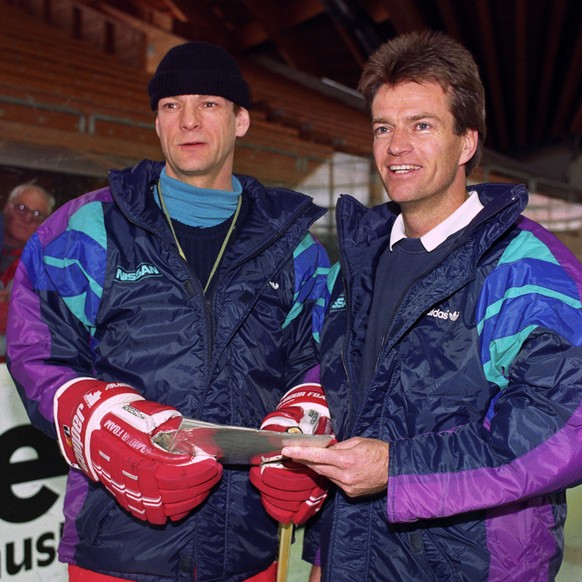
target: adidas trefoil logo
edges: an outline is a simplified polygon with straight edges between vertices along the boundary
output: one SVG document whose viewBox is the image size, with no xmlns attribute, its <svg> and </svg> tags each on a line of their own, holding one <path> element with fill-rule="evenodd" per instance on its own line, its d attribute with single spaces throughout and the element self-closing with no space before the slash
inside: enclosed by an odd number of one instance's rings
<svg viewBox="0 0 582 582">
<path fill-rule="evenodd" d="M 454 311 L 452 312 L 447 309 L 445 312 L 437 308 L 433 308 L 432 310 L 427 313 L 427 316 L 437 318 L 454 322 L 458 319 L 460 315 L 460 311 Z"/>
</svg>

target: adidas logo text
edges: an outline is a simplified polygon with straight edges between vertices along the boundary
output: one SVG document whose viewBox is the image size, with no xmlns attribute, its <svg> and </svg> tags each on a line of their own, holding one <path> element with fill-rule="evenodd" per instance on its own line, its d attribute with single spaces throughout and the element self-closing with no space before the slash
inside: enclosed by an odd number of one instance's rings
<svg viewBox="0 0 582 582">
<path fill-rule="evenodd" d="M 436 307 L 427 313 L 427 316 L 441 319 L 445 320 L 456 321 L 460 315 L 459 311 L 450 312 L 450 310 L 442 311 Z"/>
</svg>

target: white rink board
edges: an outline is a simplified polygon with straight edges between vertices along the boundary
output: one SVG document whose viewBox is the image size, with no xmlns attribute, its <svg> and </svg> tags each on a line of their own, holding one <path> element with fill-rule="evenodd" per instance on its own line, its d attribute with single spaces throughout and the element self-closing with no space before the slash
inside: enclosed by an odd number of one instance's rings
<svg viewBox="0 0 582 582">
<path fill-rule="evenodd" d="M 46 476 L 54 473 L 54 458 L 55 450 L 52 446 L 50 455 L 42 454 L 47 439 L 39 440 L 39 432 L 31 426 L 24 408 L 4 363 L 0 366 L 0 582 L 62 582 L 67 579 L 65 565 L 58 562 L 57 548 L 63 521 L 62 508 L 66 476 Z"/>
</svg>

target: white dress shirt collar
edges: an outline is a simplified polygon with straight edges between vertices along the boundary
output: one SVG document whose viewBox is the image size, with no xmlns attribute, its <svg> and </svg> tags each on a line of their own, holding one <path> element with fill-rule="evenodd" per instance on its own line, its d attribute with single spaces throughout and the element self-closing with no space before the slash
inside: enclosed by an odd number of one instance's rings
<svg viewBox="0 0 582 582">
<path fill-rule="evenodd" d="M 436 248 L 451 235 L 459 231 L 470 223 L 473 219 L 483 208 L 476 191 L 470 192 L 467 200 L 454 212 L 446 219 L 420 238 L 421 243 L 429 253 Z M 404 238 L 408 238 L 404 231 L 404 225 L 402 214 L 399 214 L 395 221 L 391 232 L 390 241 L 390 251 L 398 241 Z"/>
</svg>

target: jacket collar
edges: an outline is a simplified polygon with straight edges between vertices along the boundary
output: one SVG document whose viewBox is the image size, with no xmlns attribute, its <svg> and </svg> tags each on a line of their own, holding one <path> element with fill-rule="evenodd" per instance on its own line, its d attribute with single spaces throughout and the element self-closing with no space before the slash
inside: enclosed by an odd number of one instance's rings
<svg viewBox="0 0 582 582">
<path fill-rule="evenodd" d="M 341 195 L 338 203 L 336 213 L 339 237 L 346 249 L 356 245 L 367 244 L 373 244 L 378 240 L 389 236 L 397 216 L 400 212 L 398 206 L 394 202 L 389 202 L 373 207 L 367 207 L 349 195 Z M 528 197 L 527 190 L 523 184 L 486 183 L 472 186 L 471 190 L 476 191 L 483 208 L 471 221 L 467 227 L 468 231 L 478 229 L 482 224 L 488 223 L 494 216 L 499 223 L 495 231 L 504 231 L 515 222 L 527 205 Z"/>
<path fill-rule="evenodd" d="M 163 162 L 144 160 L 133 167 L 122 170 L 113 170 L 108 174 L 112 196 L 129 220 L 145 228 L 159 229 L 165 221 L 163 214 L 154 198 L 154 188 L 164 166 Z M 301 215 L 306 216 L 310 224 L 324 214 L 325 210 L 315 205 L 310 197 L 295 191 L 279 189 L 285 196 L 271 196 L 272 189 L 265 188 L 259 181 L 251 177 L 237 174 L 236 176 L 242 185 L 243 193 L 252 199 L 253 210 L 263 224 L 263 228 L 275 233 L 284 229 Z"/>
<path fill-rule="evenodd" d="M 420 238 L 420 242 L 429 253 L 435 249 L 451 235 L 466 227 L 479 213 L 483 209 L 483 205 L 475 191 L 471 191 L 466 201 L 454 212 L 447 218 Z M 397 216 L 391 231 L 390 242 L 390 250 L 399 241 L 407 237 L 405 233 L 402 213 Z"/>
</svg>

